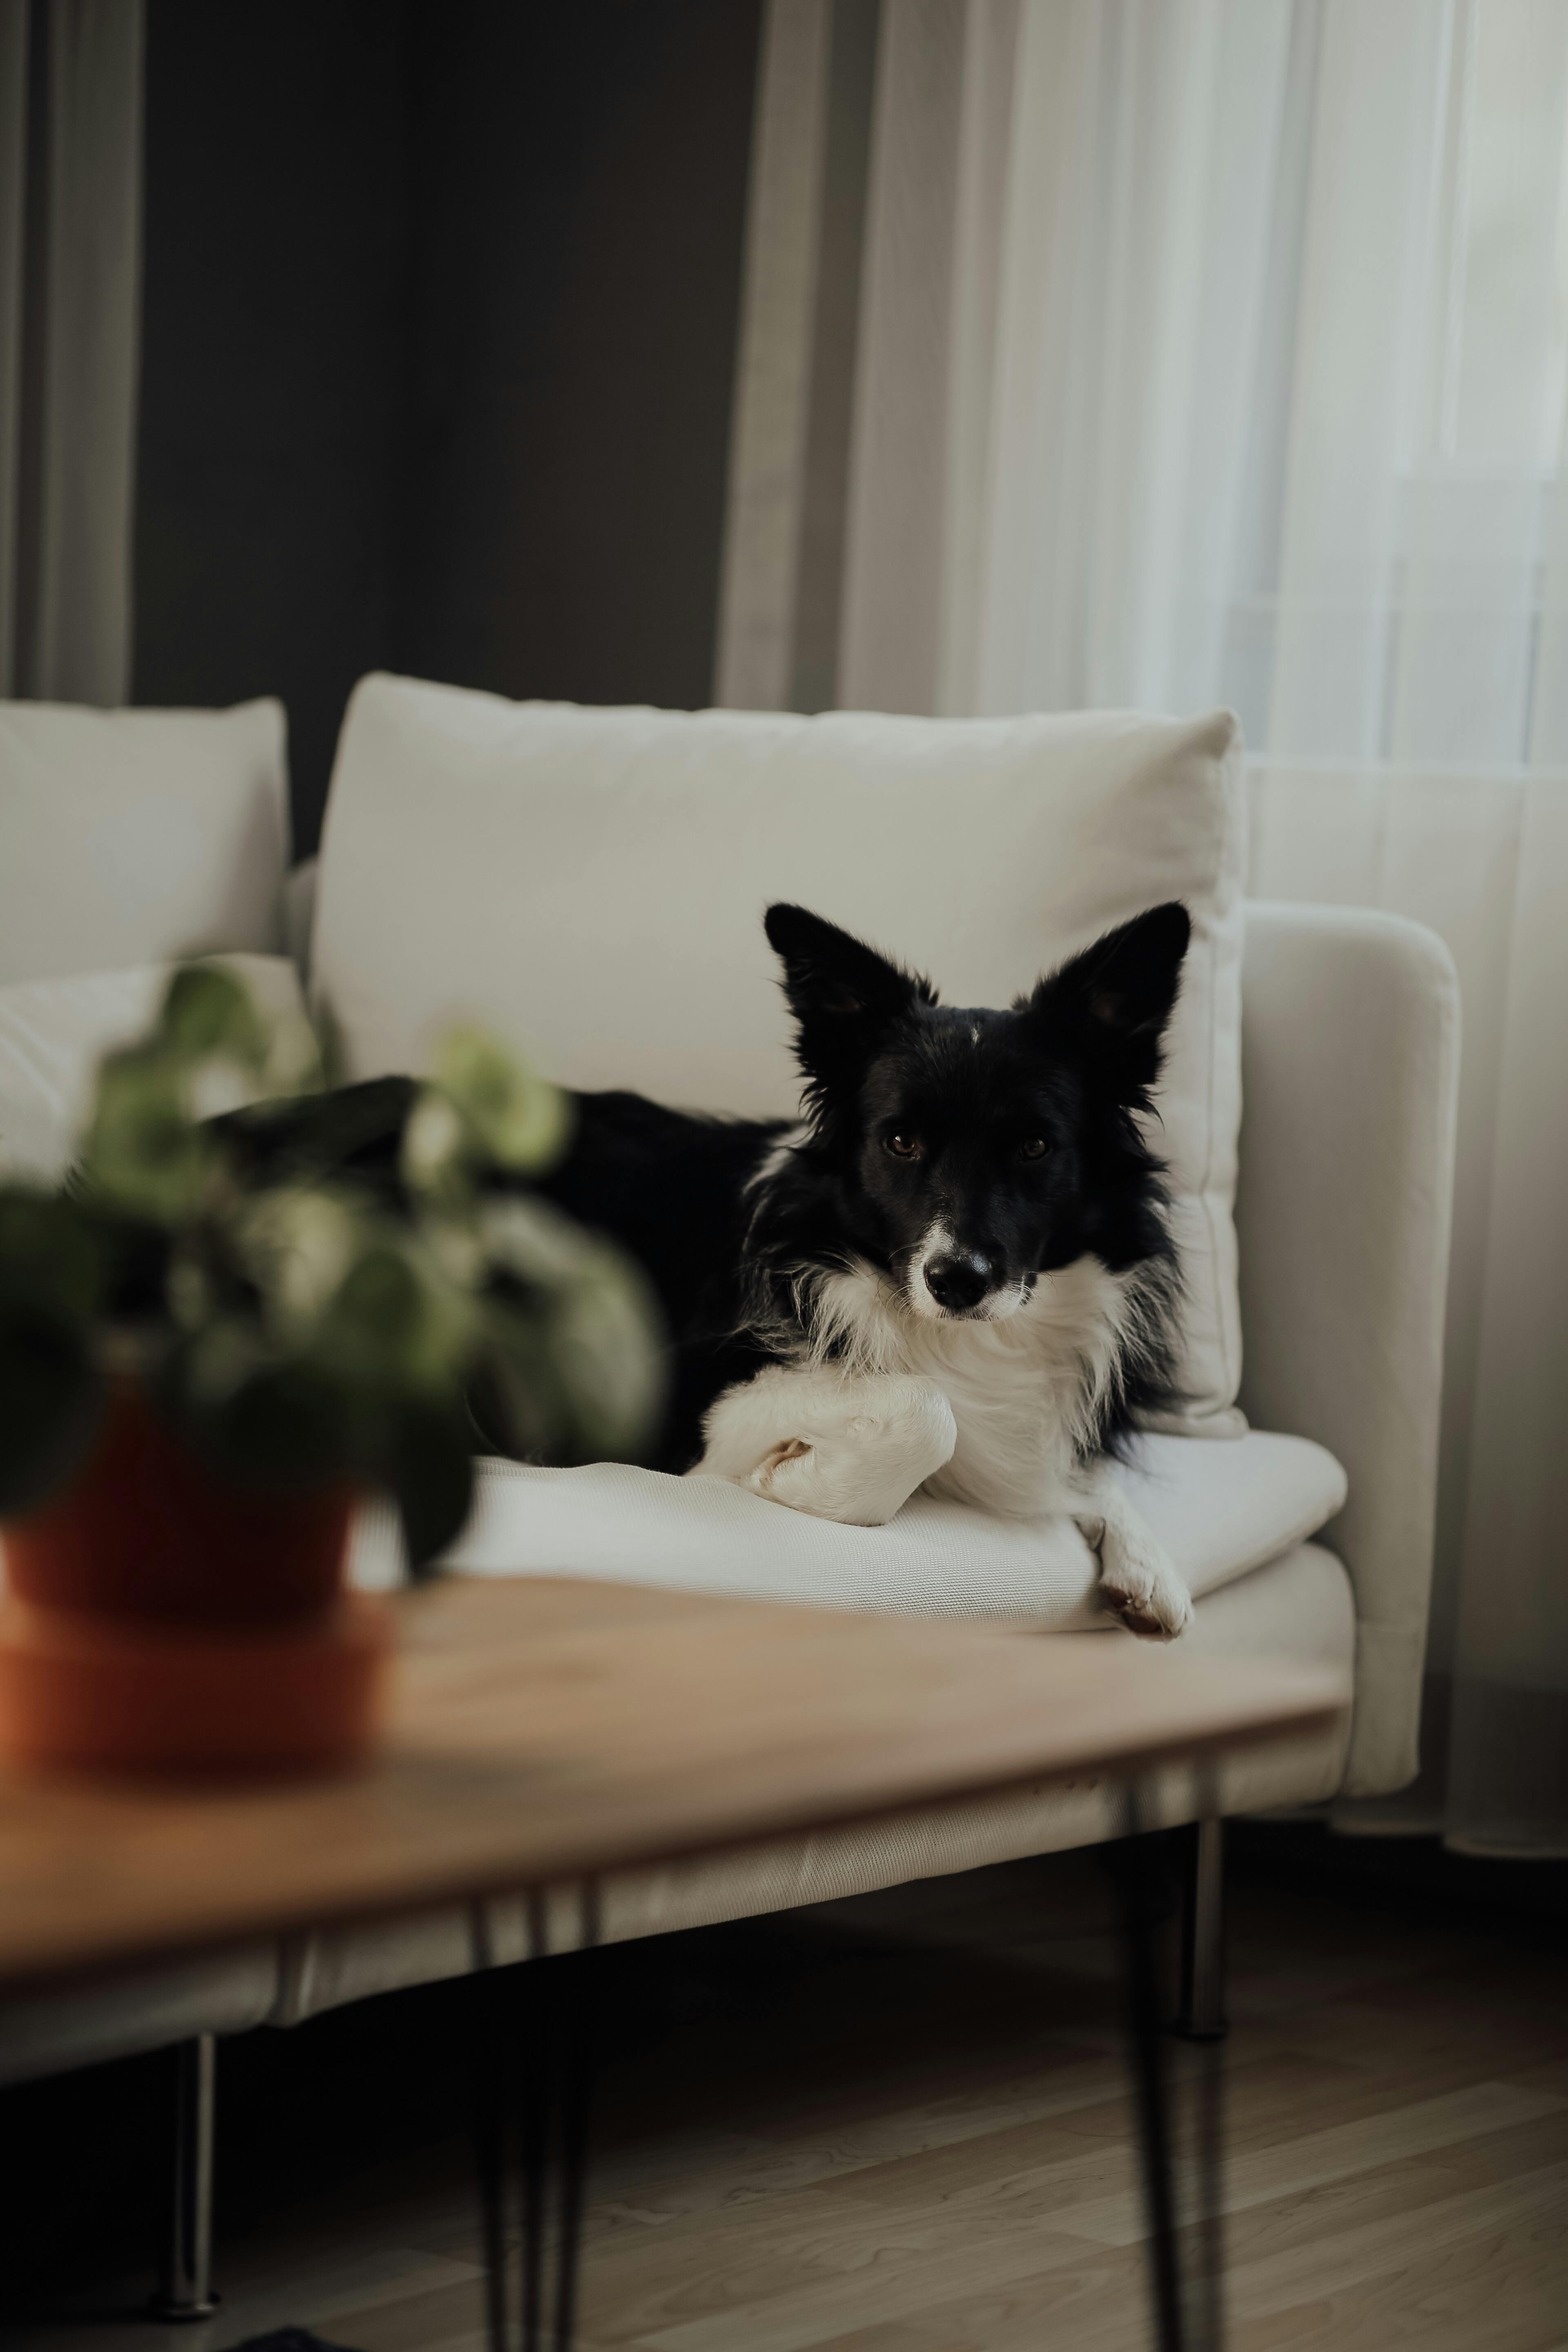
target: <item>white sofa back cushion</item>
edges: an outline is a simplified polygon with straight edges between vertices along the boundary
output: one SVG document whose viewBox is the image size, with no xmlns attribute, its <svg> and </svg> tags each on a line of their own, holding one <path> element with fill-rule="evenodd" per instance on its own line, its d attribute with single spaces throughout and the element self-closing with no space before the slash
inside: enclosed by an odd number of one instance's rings
<svg viewBox="0 0 1568 2352">
<path fill-rule="evenodd" d="M 630 1087 L 674 1104 L 753 1115 L 791 1114 L 799 1090 L 762 911 L 772 899 L 796 899 L 931 974 L 948 1003 L 1005 1004 L 1062 958 L 1152 903 L 1179 898 L 1194 929 L 1161 1100 L 1160 1145 L 1173 1170 L 1187 1284 L 1183 1375 L 1192 1405 L 1184 1425 L 1224 1434 L 1238 1429 L 1239 1323 L 1232 1208 L 1239 1108 L 1239 971 L 1244 840 L 1237 728 L 1227 713 L 1183 723 L 1111 713 L 960 721 L 857 714 L 679 713 L 510 702 L 487 695 L 374 675 L 355 688 L 338 749 L 322 852 L 312 972 L 360 1075 L 420 1067 L 446 1021 L 476 1015 L 534 1053 L 547 1072 L 577 1087 Z"/>
<path fill-rule="evenodd" d="M 270 951 L 281 947 L 280 897 L 289 845 L 284 711 L 276 700 L 258 700 L 224 710 L 99 709 L 38 703 L 0 702 L 0 984 L 155 962 L 216 949 Z"/>
<path fill-rule="evenodd" d="M 75 1153 L 99 1060 L 106 1051 L 139 1038 L 150 1026 L 162 1002 L 173 967 L 154 964 L 123 971 L 96 972 L 0 988 L 0 1176 L 16 1174 L 55 1181 L 65 1173 Z M 242 954 L 217 959 L 245 982 L 259 1009 L 271 1018 L 300 1014 L 305 1010 L 298 971 L 288 958 Z"/>
</svg>

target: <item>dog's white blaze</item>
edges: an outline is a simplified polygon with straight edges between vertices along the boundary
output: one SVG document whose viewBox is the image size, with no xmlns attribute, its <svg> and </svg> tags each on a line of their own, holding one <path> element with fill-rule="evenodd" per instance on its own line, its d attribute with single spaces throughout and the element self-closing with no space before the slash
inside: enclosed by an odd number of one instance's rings
<svg viewBox="0 0 1568 2352">
<path fill-rule="evenodd" d="M 937 1320 L 945 1319 L 946 1313 L 931 1290 L 925 1279 L 926 1269 L 934 1259 L 953 1250 L 955 1244 L 952 1233 L 941 1220 L 936 1220 L 929 1226 L 910 1261 L 907 1280 L 908 1302 L 914 1314 L 923 1318 Z"/>
</svg>

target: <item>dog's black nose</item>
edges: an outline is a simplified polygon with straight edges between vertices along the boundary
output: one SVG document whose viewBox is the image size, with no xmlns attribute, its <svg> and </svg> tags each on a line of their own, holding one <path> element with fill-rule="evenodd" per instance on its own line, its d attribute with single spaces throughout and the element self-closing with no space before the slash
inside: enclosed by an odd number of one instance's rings
<svg viewBox="0 0 1568 2352">
<path fill-rule="evenodd" d="M 963 1312 L 973 1307 L 994 1286 L 990 1262 L 982 1255 L 971 1253 L 956 1253 L 928 1260 L 923 1270 L 926 1286 L 938 1303 L 950 1312 Z"/>
</svg>

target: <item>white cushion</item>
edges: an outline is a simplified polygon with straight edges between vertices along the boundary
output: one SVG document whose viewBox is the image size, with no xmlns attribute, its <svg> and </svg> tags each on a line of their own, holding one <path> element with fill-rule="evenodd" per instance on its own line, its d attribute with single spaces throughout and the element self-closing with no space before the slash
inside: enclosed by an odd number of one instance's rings
<svg viewBox="0 0 1568 2352">
<path fill-rule="evenodd" d="M 279 897 L 289 854 L 284 710 L 277 701 L 259 700 L 225 710 L 98 709 L 37 703 L 0 702 L 0 983 L 160 961 L 211 949 L 272 950 L 281 946 Z"/>
<path fill-rule="evenodd" d="M 340 743 L 326 820 L 312 968 L 359 1074 L 421 1067 L 443 1023 L 468 1013 L 535 1049 L 549 1073 L 578 1087 L 628 1086 L 676 1104 L 750 1114 L 791 1113 L 798 1088 L 762 912 L 769 899 L 795 898 L 930 972 L 950 1003 L 1004 1004 L 1068 952 L 1156 901 L 1184 899 L 1194 928 L 1160 1104 L 1159 1147 L 1172 1163 L 1187 1285 L 1183 1373 L 1196 1425 L 1232 1433 L 1240 1359 L 1233 1204 L 1239 1107 L 1239 975 L 1243 808 L 1237 731 L 1228 713 L 1184 723 L 1107 713 L 980 720 L 605 709 L 530 703 L 377 676 L 356 688 Z"/>
<path fill-rule="evenodd" d="M 1030 1526 L 1000 1520 L 952 1501 L 917 1496 L 885 1528 L 849 1528 L 790 1510 L 714 1477 L 677 1477 L 615 1464 L 563 1472 L 489 1460 L 481 1465 L 477 1509 L 446 1564 L 473 1574 L 569 1574 L 899 1613 L 999 1620 L 1039 1631 L 1089 1630 L 1107 1624 L 1095 1604 L 1096 1562 L 1074 1523 L 1059 1517 Z M 1242 1576 L 1318 1530 L 1344 1502 L 1344 1474 L 1325 1448 L 1292 1436 L 1253 1432 L 1225 1446 L 1169 1435 L 1144 1439 L 1139 1466 L 1119 1475 L 1169 1551 L 1196 1598 Z M 392 1515 L 377 1507 L 363 1515 L 356 1539 L 353 1575 L 366 1586 L 395 1582 L 398 1568 Z"/>
<path fill-rule="evenodd" d="M 135 1039 L 152 1024 L 174 967 L 152 964 L 125 971 L 97 972 L 0 988 L 0 1171 L 58 1180 L 70 1163 L 90 1097 L 97 1063 L 105 1051 Z M 243 954 L 218 959 L 245 982 L 260 1008 L 274 1015 L 303 1013 L 303 997 L 296 968 L 287 958 Z"/>
</svg>

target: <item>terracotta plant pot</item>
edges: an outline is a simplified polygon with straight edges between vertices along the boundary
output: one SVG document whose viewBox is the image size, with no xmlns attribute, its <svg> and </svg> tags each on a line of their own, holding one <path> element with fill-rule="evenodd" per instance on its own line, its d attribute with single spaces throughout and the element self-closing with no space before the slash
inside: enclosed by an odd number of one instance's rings
<svg viewBox="0 0 1568 2352">
<path fill-rule="evenodd" d="M 9 1521 L 3 1531 L 7 1595 L 0 1612 L 0 1753 L 16 1761 L 142 1771 L 255 1773 L 340 1769 L 363 1754 L 375 1732 L 391 1626 L 385 1607 L 343 1591 L 343 1570 L 354 1493 L 342 1486 L 298 1494 L 252 1490 L 223 1484 L 179 1442 L 132 1381 L 114 1384 L 92 1452 L 73 1483 L 36 1511 Z"/>
</svg>

